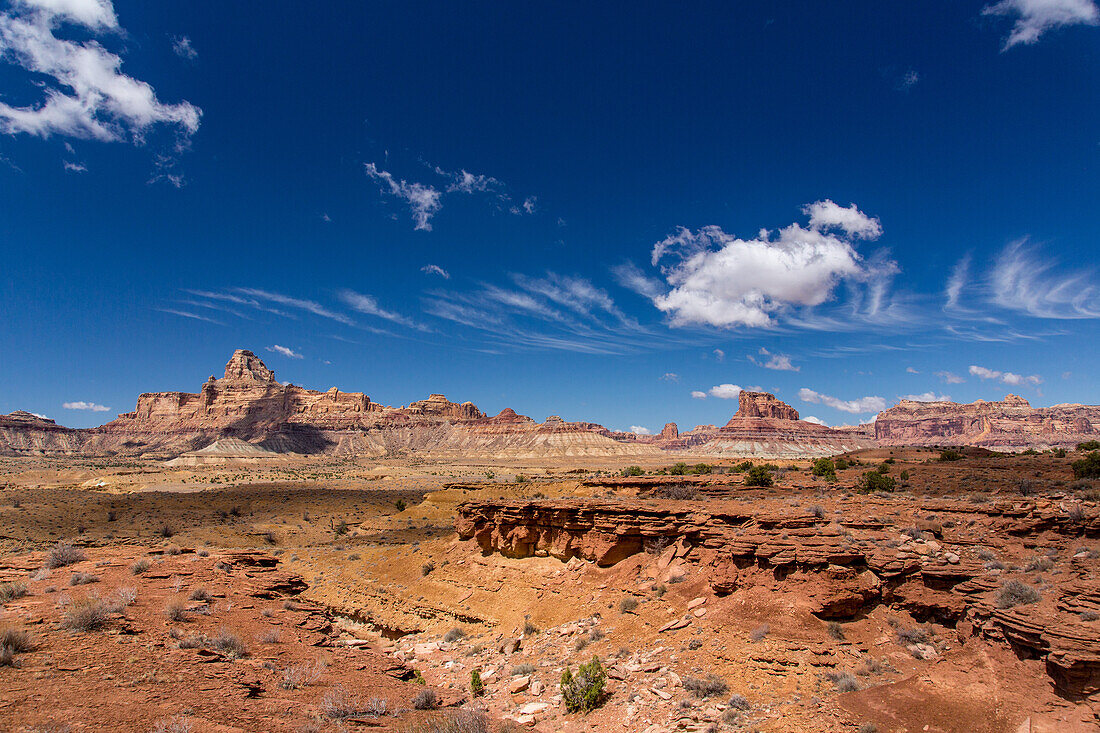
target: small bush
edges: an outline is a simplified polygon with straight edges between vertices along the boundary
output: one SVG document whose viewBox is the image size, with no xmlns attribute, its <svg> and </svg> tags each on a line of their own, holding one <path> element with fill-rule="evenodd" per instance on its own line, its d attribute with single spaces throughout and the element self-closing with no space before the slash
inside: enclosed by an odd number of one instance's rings
<svg viewBox="0 0 1100 733">
<path fill-rule="evenodd" d="M 751 706 L 748 700 L 743 696 L 739 694 L 734 694 L 729 699 L 727 704 L 731 708 L 738 710 L 748 710 Z"/>
<path fill-rule="evenodd" d="M 878 729 L 876 725 L 872 723 L 863 723 L 858 730 L 858 733 L 878 733 Z"/>
<path fill-rule="evenodd" d="M 182 554 L 182 550 L 179 546 L 175 545 L 168 545 L 163 551 L 164 555 L 173 557 Z"/>
<path fill-rule="evenodd" d="M 1018 580 L 1013 579 L 1004 583 L 996 595 L 995 602 L 999 609 L 1008 609 L 1021 604 L 1030 604 L 1038 602 L 1041 597 L 1038 590 Z"/>
<path fill-rule="evenodd" d="M 1054 567 L 1054 563 L 1051 558 L 1043 556 L 1038 556 L 1030 560 L 1025 567 L 1025 572 L 1045 572 L 1050 570 Z"/>
<path fill-rule="evenodd" d="M 462 629 L 457 627 L 450 629 L 443 637 L 444 642 L 452 643 L 456 642 L 466 637 L 466 632 Z"/>
<path fill-rule="evenodd" d="M 398 512 L 403 512 L 407 507 L 406 501 L 399 499 L 395 501 L 395 507 Z"/>
<path fill-rule="evenodd" d="M 946 449 L 941 452 L 938 460 L 941 462 L 947 462 L 960 460 L 965 457 L 960 451 L 953 449 Z"/>
<path fill-rule="evenodd" d="M 515 676 L 533 675 L 538 669 L 532 663 L 523 663 L 513 667 L 512 673 Z"/>
<path fill-rule="evenodd" d="M 324 717 L 335 720 L 344 720 L 366 713 L 366 707 L 357 696 L 352 695 L 340 684 L 327 691 L 321 702 L 320 709 Z"/>
<path fill-rule="evenodd" d="M 533 624 L 530 620 L 526 620 L 524 625 L 523 632 L 523 636 L 531 636 L 539 633 L 538 627 Z"/>
<path fill-rule="evenodd" d="M 174 536 L 175 532 L 174 528 L 170 524 L 165 523 L 158 528 L 157 533 L 160 537 L 165 538 L 169 538 Z"/>
<path fill-rule="evenodd" d="M 106 623 L 110 610 L 107 604 L 99 598 L 89 597 L 69 604 L 66 609 L 62 621 L 62 626 L 73 631 L 86 632 L 97 630 L 103 627 Z"/>
<path fill-rule="evenodd" d="M 627 596 L 622 598 L 619 605 L 620 612 L 624 614 L 634 611 L 639 606 L 639 601 L 632 596 Z"/>
<path fill-rule="evenodd" d="M 146 559 L 142 559 L 135 562 L 129 567 L 132 574 L 137 575 L 145 573 L 150 567 L 150 562 Z"/>
<path fill-rule="evenodd" d="M 160 720 L 155 723 L 150 733 L 190 733 L 192 726 L 190 721 L 180 715 L 172 718 Z"/>
<path fill-rule="evenodd" d="M 69 586 L 76 586 L 90 584 L 100 582 L 100 577 L 93 574 L 81 572 L 74 572 L 70 578 Z"/>
<path fill-rule="evenodd" d="M 54 569 L 70 565 L 85 560 L 85 554 L 82 549 L 77 548 L 66 542 L 59 542 L 48 551 L 46 561 L 46 566 L 51 569 Z"/>
<path fill-rule="evenodd" d="M 418 710 L 431 710 L 438 707 L 439 701 L 438 697 L 435 691 L 429 687 L 418 692 L 413 699 L 413 707 Z"/>
<path fill-rule="evenodd" d="M 720 678 L 713 674 L 709 674 L 703 679 L 688 677 L 682 677 L 682 686 L 697 697 L 704 698 L 722 696 L 728 692 L 728 685 Z"/>
<path fill-rule="evenodd" d="M 893 492 L 896 487 L 896 483 L 893 478 L 877 471 L 864 472 L 855 489 L 861 493 Z"/>
<path fill-rule="evenodd" d="M 436 564 L 432 561 L 428 561 L 423 564 L 421 568 L 421 572 L 422 576 L 426 576 L 436 569 Z"/>
<path fill-rule="evenodd" d="M 899 643 L 903 645 L 909 645 L 921 643 L 927 643 L 929 636 L 926 629 L 919 627 L 913 627 L 915 628 L 899 629 L 896 631 Z"/>
<path fill-rule="evenodd" d="M 834 462 L 831 458 L 823 457 L 815 460 L 811 468 L 812 475 L 830 480 L 836 480 L 836 467 Z"/>
<path fill-rule="evenodd" d="M 177 622 L 185 622 L 188 618 L 188 611 L 184 603 L 177 601 L 170 601 L 166 604 L 165 611 L 166 615 L 170 621 Z"/>
<path fill-rule="evenodd" d="M 192 649 L 201 648 L 205 646 L 207 642 L 206 638 L 200 634 L 192 634 L 178 641 L 177 646 L 181 649 Z"/>
<path fill-rule="evenodd" d="M 639 466 L 634 465 L 623 468 L 621 471 L 621 477 L 629 477 L 642 476 L 644 473 L 643 469 Z"/>
<path fill-rule="evenodd" d="M 764 639 L 768 634 L 770 630 L 770 626 L 766 623 L 757 627 L 750 632 L 750 639 L 754 642 L 758 642 Z"/>
<path fill-rule="evenodd" d="M 204 588 L 199 588 L 193 589 L 189 595 L 189 599 L 195 601 L 200 601 L 205 603 L 209 603 L 213 601 L 213 598 L 209 592 Z"/>
<path fill-rule="evenodd" d="M 748 469 L 744 483 L 745 486 L 762 487 L 771 487 L 775 483 L 772 475 L 765 466 L 754 466 Z"/>
<path fill-rule="evenodd" d="M 1100 477 L 1100 450 L 1094 450 L 1088 454 L 1085 458 L 1073 462 L 1071 465 L 1075 478 L 1079 479 Z"/>
<path fill-rule="evenodd" d="M 284 670 L 282 678 L 279 683 L 280 688 L 287 690 L 295 690 L 309 685 L 316 681 L 324 671 L 324 665 L 315 665 L 302 664 L 290 666 Z"/>
<path fill-rule="evenodd" d="M 1080 452 L 1087 452 L 1100 450 L 1100 441 L 1094 440 L 1087 441 L 1077 444 L 1076 450 Z"/>
<path fill-rule="evenodd" d="M 471 680 L 470 682 L 471 696 L 476 698 L 481 696 L 484 694 L 485 690 L 484 684 L 477 669 L 471 670 Z"/>
<path fill-rule="evenodd" d="M 835 621 L 828 622 L 828 632 L 831 637 L 839 641 L 845 640 L 845 636 L 843 628 L 841 624 Z"/>
<path fill-rule="evenodd" d="M 822 506 L 816 505 L 809 508 L 809 513 L 817 519 L 823 519 L 825 515 L 825 512 Z"/>
<path fill-rule="evenodd" d="M 562 673 L 560 688 L 563 700 L 569 712 L 589 712 L 599 706 L 603 700 L 606 681 L 606 674 L 597 656 L 593 658 L 588 664 L 581 664 L 575 676 L 568 667 Z"/>
<path fill-rule="evenodd" d="M 857 678 L 848 671 L 839 671 L 835 670 L 826 674 L 828 678 L 834 685 L 836 691 L 842 693 L 855 691 L 860 689 L 860 685 Z"/>
<path fill-rule="evenodd" d="M 671 485 L 667 486 L 661 486 L 653 491 L 653 497 L 676 500 L 693 500 L 698 498 L 699 491 L 697 487 L 688 485 Z"/>
<path fill-rule="evenodd" d="M 26 585 L 17 581 L 0 583 L 0 604 L 25 596 L 27 593 Z"/>
<path fill-rule="evenodd" d="M 517 474 L 515 477 L 515 483 L 522 484 L 528 482 L 528 477 L 523 474 Z"/>
<path fill-rule="evenodd" d="M 0 666 L 14 666 L 14 658 L 15 654 L 28 652 L 34 650 L 34 643 L 31 634 L 24 630 L 20 629 L 7 628 L 0 631 Z"/>
<path fill-rule="evenodd" d="M 209 645 L 212 649 L 220 652 L 230 658 L 242 658 L 248 656 L 247 650 L 244 644 L 238 636 L 226 629 L 222 629 L 217 637 L 210 640 Z"/>
</svg>

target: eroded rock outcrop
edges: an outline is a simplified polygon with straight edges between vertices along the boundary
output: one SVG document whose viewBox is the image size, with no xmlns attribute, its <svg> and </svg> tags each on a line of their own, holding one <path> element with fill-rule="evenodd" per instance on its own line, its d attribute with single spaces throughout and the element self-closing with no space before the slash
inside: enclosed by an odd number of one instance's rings
<svg viewBox="0 0 1100 733">
<path fill-rule="evenodd" d="M 1100 438 L 1100 406 L 1065 404 L 1035 409 L 1022 397 L 1010 394 L 1001 402 L 980 400 L 967 404 L 948 402 L 918 402 L 905 400 L 879 414 L 874 424 L 875 436 L 880 443 L 895 445 L 960 445 L 977 446 L 1006 450 L 1023 450 L 1029 448 L 1074 447 L 1078 442 Z"/>
<path fill-rule="evenodd" d="M 787 506 L 771 510 L 746 502 L 655 502 L 607 499 L 474 501 L 459 505 L 456 525 L 459 538 L 475 542 L 485 554 L 497 552 L 513 558 L 546 555 L 574 562 L 579 558 L 607 567 L 643 552 L 654 553 L 658 569 L 690 568 L 692 577 L 705 576 L 713 593 L 725 596 L 750 585 L 780 582 L 797 587 L 812 613 L 823 619 L 853 618 L 882 603 L 904 609 L 914 616 L 955 627 L 962 637 L 975 635 L 1009 644 L 1019 652 L 1043 660 L 1054 685 L 1069 697 L 1100 693 L 1100 639 L 1078 613 L 1100 608 L 1100 587 L 1094 578 L 1099 566 L 1095 554 L 1079 551 L 1067 565 L 1059 567 L 1058 587 L 1043 592 L 1040 602 L 1005 609 L 998 595 L 1005 580 L 999 568 L 986 568 L 970 534 L 976 523 L 990 522 L 989 530 L 1012 524 L 1015 536 L 1047 537 L 1050 532 L 1063 533 L 1067 540 L 1100 529 L 1100 512 L 1092 505 L 1080 517 L 1051 502 L 1002 502 L 978 508 L 963 502 L 937 501 L 934 511 L 951 519 L 921 531 L 910 524 L 933 507 L 924 506 L 914 516 L 903 519 L 870 502 L 859 519 L 837 522 L 820 513 Z M 1049 523 L 1045 518 L 1059 512 L 1067 515 L 1062 522 Z"/>
</svg>

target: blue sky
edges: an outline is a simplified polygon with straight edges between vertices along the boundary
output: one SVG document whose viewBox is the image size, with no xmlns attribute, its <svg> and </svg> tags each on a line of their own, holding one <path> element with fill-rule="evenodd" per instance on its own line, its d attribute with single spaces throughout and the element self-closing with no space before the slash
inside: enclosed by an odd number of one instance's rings
<svg viewBox="0 0 1100 733">
<path fill-rule="evenodd" d="M 377 401 L 398 406 L 438 391 L 494 413 L 507 406 L 541 420 L 551 413 L 625 429 L 726 422 L 739 388 L 760 387 L 829 424 L 861 423 L 907 394 L 969 401 L 1019 393 L 1036 404 L 1100 401 L 1096 372 L 1100 310 L 1100 12 L 1093 0 L 911 3 L 602 3 L 427 3 L 269 4 L 263 12 L 232 2 L 148 3 L 102 0 L 20 0 L 0 4 L 0 410 L 27 409 L 75 426 L 97 425 L 132 407 L 139 391 L 194 390 L 238 348 L 251 348 L 285 380 L 313 388 L 364 391 Z"/>
</svg>

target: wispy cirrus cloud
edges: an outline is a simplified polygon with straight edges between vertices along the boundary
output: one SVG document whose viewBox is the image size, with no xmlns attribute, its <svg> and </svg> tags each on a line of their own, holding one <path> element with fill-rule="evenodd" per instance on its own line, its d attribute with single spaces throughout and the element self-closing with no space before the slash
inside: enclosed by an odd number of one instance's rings
<svg viewBox="0 0 1100 733">
<path fill-rule="evenodd" d="M 439 266 L 434 264 L 428 264 L 420 268 L 423 273 L 431 275 L 437 275 L 447 280 L 451 278 L 450 272 Z"/>
<path fill-rule="evenodd" d="M 355 321 L 344 314 L 332 310 L 312 300 L 302 299 L 271 291 L 255 288 L 235 288 L 234 292 L 244 296 L 248 296 L 263 301 L 271 302 L 291 308 L 307 312 L 317 316 L 351 326 L 355 326 Z"/>
<path fill-rule="evenodd" d="M 1011 243 L 998 255 L 989 278 L 989 285 L 994 303 L 1003 308 L 1041 318 L 1060 319 L 1100 318 L 1100 291 L 1096 272 L 1091 270 L 1078 270 L 1074 272 L 1059 272 L 1057 261 L 1042 254 L 1024 238 Z"/>
<path fill-rule="evenodd" d="M 1100 10 L 1093 0 L 1001 0 L 982 9 L 983 16 L 1005 16 L 1016 19 L 1013 27 L 1002 47 L 1002 51 L 1006 51 L 1017 45 L 1024 45 L 1036 43 L 1044 33 L 1052 29 L 1077 25 L 1100 25 Z"/>
<path fill-rule="evenodd" d="M 167 125 L 178 134 L 177 149 L 187 146 L 185 141 L 200 128 L 201 109 L 187 101 L 171 104 L 161 102 L 150 84 L 122 73 L 122 59 L 97 41 L 125 37 L 110 0 L 15 0 L 7 11 L 0 13 L 0 59 L 18 66 L 35 75 L 33 83 L 41 87 L 44 97 L 36 104 L 19 108 L 0 101 L 0 131 L 10 135 L 26 134 L 46 138 L 54 135 L 110 142 L 129 140 L 140 144 L 154 126 Z M 70 31 L 78 27 L 77 37 L 91 37 L 83 41 L 62 37 L 62 30 Z"/>
<path fill-rule="evenodd" d="M 886 402 L 884 398 L 877 396 L 867 396 L 851 400 L 844 400 L 803 387 L 799 391 L 798 396 L 802 401 L 814 404 L 822 404 L 837 410 L 852 414 L 862 414 L 874 412 L 880 412 L 886 408 Z"/>
<path fill-rule="evenodd" d="M 381 307 L 373 296 L 350 290 L 343 290 L 338 294 L 340 299 L 349 307 L 357 312 L 373 316 L 414 329 L 427 330 L 424 326 L 407 317 Z"/>
<path fill-rule="evenodd" d="M 379 169 L 374 162 L 364 164 L 365 174 L 378 183 L 383 193 L 398 198 L 407 204 L 415 224 L 414 230 L 432 231 L 431 219 L 442 207 L 442 193 L 430 185 L 398 179 L 387 171 Z"/>
<path fill-rule="evenodd" d="M 947 402 L 951 401 L 950 396 L 945 394 L 936 394 L 933 390 L 918 394 L 900 395 L 900 399 L 918 402 Z"/>
<path fill-rule="evenodd" d="M 215 319 L 188 311 L 178 309 L 162 307 L 159 307 L 154 310 L 172 315 L 213 324 L 218 325 L 225 325 L 224 323 Z"/>
<path fill-rule="evenodd" d="M 962 377 L 949 371 L 938 371 L 934 374 L 947 384 L 960 384 L 965 382 L 966 380 Z"/>
<path fill-rule="evenodd" d="M 172 48 L 174 53 L 181 58 L 191 61 L 195 60 L 198 56 L 197 50 L 193 46 L 191 39 L 186 36 L 175 36 L 172 40 Z"/>
</svg>

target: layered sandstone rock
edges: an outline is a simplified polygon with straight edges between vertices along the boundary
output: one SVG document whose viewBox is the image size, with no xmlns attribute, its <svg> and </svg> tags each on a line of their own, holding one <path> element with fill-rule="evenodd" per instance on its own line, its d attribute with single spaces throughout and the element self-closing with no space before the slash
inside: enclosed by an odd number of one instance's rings
<svg viewBox="0 0 1100 733">
<path fill-rule="evenodd" d="M 1029 448 L 1074 447 L 1077 443 L 1100 438 L 1100 407 L 1075 404 L 1064 404 L 1043 408 L 1033 408 L 1024 398 L 1009 394 L 1003 401 L 995 402 L 981 400 L 967 404 L 948 402 L 918 402 L 905 400 L 879 414 L 874 424 L 875 436 L 879 442 L 892 445 L 963 445 L 987 447 L 1002 450 L 1023 450 Z"/>
<path fill-rule="evenodd" d="M 769 393 L 742 391 L 739 396 L 739 408 L 736 414 L 720 429 L 699 447 L 700 452 L 710 455 L 753 456 L 780 458 L 826 456 L 873 446 L 875 442 L 864 437 L 835 430 L 829 427 L 799 419 L 799 412 Z"/>
<path fill-rule="evenodd" d="M 857 618 L 883 603 L 955 627 L 961 637 L 976 635 L 1008 644 L 1025 655 L 1044 659 L 1051 681 L 1066 695 L 1089 695 L 1100 692 L 1100 639 L 1076 614 L 1100 609 L 1100 586 L 1095 579 L 1097 560 L 1082 550 L 1059 573 L 1059 588 L 1044 589 L 1040 603 L 1000 609 L 996 599 L 1004 579 L 999 570 L 987 570 L 974 546 L 973 528 L 1019 538 L 1048 537 L 1052 531 L 1067 541 L 1100 530 L 1100 516 L 1092 505 L 1079 516 L 1056 502 L 999 502 L 977 508 L 967 502 L 943 501 L 924 506 L 904 519 L 869 500 L 863 517 L 840 523 L 793 506 L 765 509 L 751 502 L 640 501 L 592 498 L 565 500 L 487 500 L 460 504 L 455 525 L 460 539 L 475 541 L 484 554 L 497 553 L 514 558 L 548 555 L 566 561 L 586 560 L 607 568 L 643 551 L 655 554 L 657 568 L 705 578 L 715 595 L 727 595 L 747 586 L 785 584 L 797 590 L 811 612 L 823 619 Z M 913 535 L 914 519 L 931 511 L 952 519 Z"/>
</svg>

